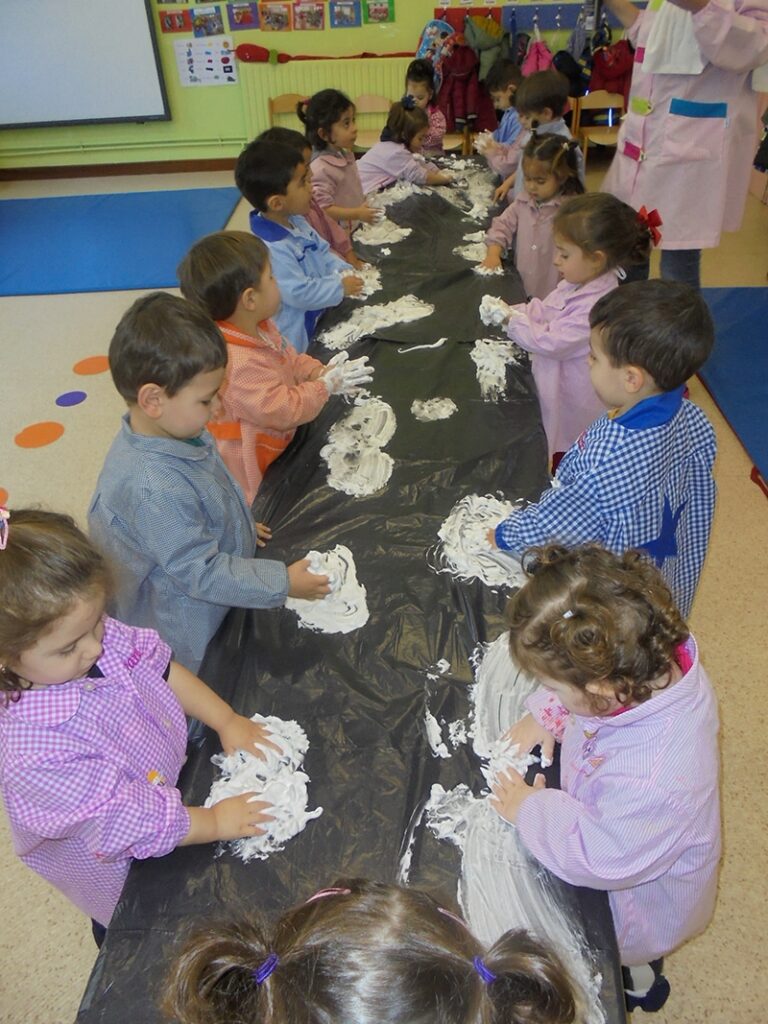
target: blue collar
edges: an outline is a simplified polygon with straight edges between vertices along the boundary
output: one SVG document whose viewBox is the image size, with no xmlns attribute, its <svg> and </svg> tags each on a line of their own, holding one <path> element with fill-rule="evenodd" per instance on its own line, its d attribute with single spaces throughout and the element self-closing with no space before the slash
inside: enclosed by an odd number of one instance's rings
<svg viewBox="0 0 768 1024">
<path fill-rule="evenodd" d="M 264 217 L 257 211 L 253 210 L 250 214 L 250 226 L 253 233 L 267 243 L 281 240 L 289 236 L 291 232 L 281 225 Z"/>
<path fill-rule="evenodd" d="M 627 429 L 642 429 L 659 426 L 670 421 L 680 408 L 682 404 L 685 384 L 673 390 L 650 397 L 640 402 L 614 421 Z"/>
</svg>

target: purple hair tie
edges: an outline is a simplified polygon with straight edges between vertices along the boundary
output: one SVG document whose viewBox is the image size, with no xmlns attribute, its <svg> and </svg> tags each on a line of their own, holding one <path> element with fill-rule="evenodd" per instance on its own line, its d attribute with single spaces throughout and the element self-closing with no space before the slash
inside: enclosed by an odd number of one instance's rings
<svg viewBox="0 0 768 1024">
<path fill-rule="evenodd" d="M 480 956 L 475 956 L 473 959 L 473 965 L 476 971 L 485 984 L 490 984 L 497 980 L 497 976 L 487 968 Z"/>
<path fill-rule="evenodd" d="M 257 985 L 260 985 L 269 978 L 279 964 L 279 956 L 275 953 L 270 953 L 262 964 L 255 970 L 251 972 L 253 978 Z"/>
<path fill-rule="evenodd" d="M 415 99 L 411 95 L 405 94 L 400 101 L 403 108 L 410 111 L 414 109 L 416 105 Z"/>
</svg>

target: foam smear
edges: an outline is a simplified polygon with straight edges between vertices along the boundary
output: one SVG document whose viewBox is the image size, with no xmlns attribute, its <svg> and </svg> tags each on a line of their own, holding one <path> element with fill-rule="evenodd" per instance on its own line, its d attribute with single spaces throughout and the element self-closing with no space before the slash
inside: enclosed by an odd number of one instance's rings
<svg viewBox="0 0 768 1024">
<path fill-rule="evenodd" d="M 487 401 L 496 401 L 506 392 L 506 370 L 508 365 L 517 365 L 519 361 L 519 351 L 510 341 L 502 339 L 485 338 L 476 341 L 470 355 L 476 367 L 476 374 L 483 399 Z"/>
<path fill-rule="evenodd" d="M 422 422 L 447 419 L 457 411 L 457 407 L 454 401 L 449 398 L 434 398 L 427 400 L 414 400 L 411 406 L 411 412 L 416 419 Z"/>
<path fill-rule="evenodd" d="M 281 749 L 280 753 L 264 747 L 266 762 L 247 751 L 238 751 L 231 755 L 219 754 L 212 757 L 210 761 L 221 771 L 221 777 L 214 782 L 204 806 L 209 808 L 223 799 L 252 791 L 258 795 L 254 799 L 262 800 L 271 806 L 266 812 L 275 819 L 262 825 L 267 831 L 263 835 L 244 838 L 220 845 L 217 853 L 221 854 L 226 846 L 246 863 L 254 859 L 265 860 L 271 854 L 282 849 L 288 840 L 302 831 L 308 822 L 322 814 L 321 806 L 308 812 L 308 777 L 301 769 L 309 744 L 303 729 L 294 721 L 285 721 L 272 716 L 266 717 L 255 714 L 251 720 L 265 726 L 271 734 L 271 738 Z"/>
<path fill-rule="evenodd" d="M 356 300 L 363 300 L 368 298 L 382 288 L 381 278 L 381 274 L 379 269 L 368 264 L 365 264 L 362 269 L 356 269 L 351 267 L 341 273 L 342 278 L 352 276 L 356 276 L 362 279 L 363 283 L 363 288 L 359 293 L 349 297 Z"/>
<path fill-rule="evenodd" d="M 367 496 L 380 490 L 388 483 L 394 464 L 393 459 L 381 450 L 391 438 L 396 428 L 396 419 L 392 407 L 379 398 L 365 394 L 357 397 L 354 405 L 346 417 L 331 428 L 327 444 L 321 449 L 320 454 L 329 467 L 328 484 L 333 488 L 355 497 Z"/>
<path fill-rule="evenodd" d="M 442 347 L 448 339 L 446 337 L 442 337 L 435 342 L 430 344 L 417 345 L 413 346 L 405 346 L 397 349 L 398 354 L 420 350 L 435 349 Z"/>
<path fill-rule="evenodd" d="M 369 206 L 383 210 L 390 206 L 400 202 L 415 195 L 428 195 L 431 190 L 407 181 L 399 181 L 379 192 L 367 196 L 366 201 Z"/>
<path fill-rule="evenodd" d="M 453 172 L 461 171 L 462 179 L 455 187 L 441 190 L 440 194 L 451 204 L 458 207 L 465 214 L 465 218 L 477 221 L 483 221 L 488 217 L 490 208 L 493 203 L 494 177 L 488 168 L 456 157 L 448 156 L 440 160 L 440 165 Z"/>
<path fill-rule="evenodd" d="M 359 628 L 367 622 L 369 615 L 366 599 L 366 590 L 357 580 L 355 563 L 351 552 L 345 545 L 338 545 L 326 553 L 311 551 L 306 556 L 310 562 L 309 571 L 319 575 L 329 575 L 331 592 L 320 600 L 312 601 L 294 598 L 287 598 L 286 607 L 298 614 L 301 626 L 318 632 L 329 633 L 347 633 Z"/>
<path fill-rule="evenodd" d="M 412 229 L 408 227 L 402 227 L 385 218 L 373 224 L 365 224 L 354 233 L 354 243 L 374 247 L 396 244 L 401 241 L 412 233 Z"/>
<path fill-rule="evenodd" d="M 489 496 L 472 495 L 466 496 L 456 503 L 438 532 L 440 543 L 436 549 L 433 568 L 438 572 L 450 573 L 461 580 L 479 579 L 489 587 L 514 587 L 522 585 L 526 578 L 518 561 L 491 546 L 486 533 L 510 515 L 516 506 L 512 503 Z"/>
<path fill-rule="evenodd" d="M 333 350 L 339 350 L 347 348 L 362 337 L 373 334 L 377 330 L 399 323 L 411 322 L 431 315 L 434 311 L 434 306 L 410 294 L 384 304 L 366 306 L 356 309 L 346 321 L 324 331 L 318 335 L 318 340 L 326 347 Z"/>
</svg>

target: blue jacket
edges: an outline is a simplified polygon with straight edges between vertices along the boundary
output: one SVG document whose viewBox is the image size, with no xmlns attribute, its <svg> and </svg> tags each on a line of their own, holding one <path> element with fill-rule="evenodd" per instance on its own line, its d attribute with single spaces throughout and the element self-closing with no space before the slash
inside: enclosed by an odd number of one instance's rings
<svg viewBox="0 0 768 1024">
<path fill-rule="evenodd" d="M 506 145 L 513 143 L 522 130 L 517 111 L 514 107 L 509 107 L 503 114 L 500 123 L 493 133 L 493 137 L 496 142 Z"/>
<path fill-rule="evenodd" d="M 299 352 L 305 352 L 312 337 L 318 320 L 327 307 L 339 305 L 344 296 L 340 272 L 351 268 L 331 251 L 329 244 L 314 231 L 304 217 L 293 216 L 289 218 L 293 226 L 291 230 L 263 217 L 256 210 L 250 213 L 250 225 L 253 233 L 263 240 L 269 249 L 273 273 L 281 291 L 282 303 L 279 313 L 273 318 L 280 331 Z"/>
</svg>

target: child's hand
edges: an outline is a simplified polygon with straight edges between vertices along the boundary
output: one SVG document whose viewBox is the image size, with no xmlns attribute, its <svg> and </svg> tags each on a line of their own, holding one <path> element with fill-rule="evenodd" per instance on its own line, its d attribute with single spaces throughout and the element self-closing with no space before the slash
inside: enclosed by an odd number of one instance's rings
<svg viewBox="0 0 768 1024">
<path fill-rule="evenodd" d="M 382 220 L 384 215 L 383 211 L 379 208 L 371 207 L 366 204 L 356 208 L 354 212 L 355 216 L 350 219 L 356 219 L 368 224 L 373 224 Z"/>
<path fill-rule="evenodd" d="M 495 529 L 492 528 L 487 531 L 486 538 L 489 544 L 493 549 L 497 549 L 498 545 L 496 541 L 495 533 Z"/>
<path fill-rule="evenodd" d="M 481 262 L 480 266 L 489 270 L 496 270 L 502 267 L 501 257 L 496 253 L 487 252 L 485 259 Z"/>
<path fill-rule="evenodd" d="M 536 745 L 541 747 L 542 758 L 547 760 L 551 765 L 554 751 L 555 739 L 553 735 L 536 721 L 532 714 L 528 713 L 507 731 L 502 738 L 512 744 L 517 744 L 520 754 L 528 754 Z"/>
<path fill-rule="evenodd" d="M 234 713 L 219 730 L 218 734 L 225 754 L 231 754 L 238 750 L 243 750 L 253 754 L 262 760 L 266 760 L 265 754 L 261 748 L 269 748 L 281 755 L 282 749 L 270 739 L 271 734 L 264 725 L 259 724 L 244 716 Z"/>
<path fill-rule="evenodd" d="M 272 538 L 272 531 L 265 523 L 256 522 L 255 526 L 257 538 L 257 547 L 266 547 L 266 542 Z"/>
<path fill-rule="evenodd" d="M 345 296 L 358 295 L 362 290 L 364 286 L 363 280 L 359 277 L 355 275 L 349 275 L 342 278 L 342 284 Z"/>
<path fill-rule="evenodd" d="M 514 184 L 514 174 L 505 179 L 502 183 L 495 191 L 493 195 L 493 199 L 494 203 L 499 203 L 503 201 Z"/>
<path fill-rule="evenodd" d="M 349 265 L 356 269 L 361 270 L 366 269 L 369 265 L 352 251 L 350 251 L 344 259 Z"/>
<path fill-rule="evenodd" d="M 514 823 L 518 814 L 520 807 L 524 800 L 536 791 L 546 788 L 546 780 L 542 774 L 537 774 L 534 781 L 533 786 L 529 786 L 521 775 L 511 767 L 507 771 L 498 775 L 491 787 L 492 797 L 490 802 L 492 806 L 501 817 L 510 822 Z"/>
<path fill-rule="evenodd" d="M 288 567 L 288 573 L 289 585 L 288 596 L 306 600 L 314 600 L 321 599 L 331 591 L 329 576 L 316 574 L 309 571 L 310 562 L 307 558 L 294 563 Z"/>
<path fill-rule="evenodd" d="M 270 808 L 270 804 L 253 798 L 259 796 L 254 791 L 223 799 L 210 808 L 214 816 L 216 840 L 224 841 L 265 834 L 266 829 L 259 826 L 275 819 L 263 812 Z"/>
</svg>

